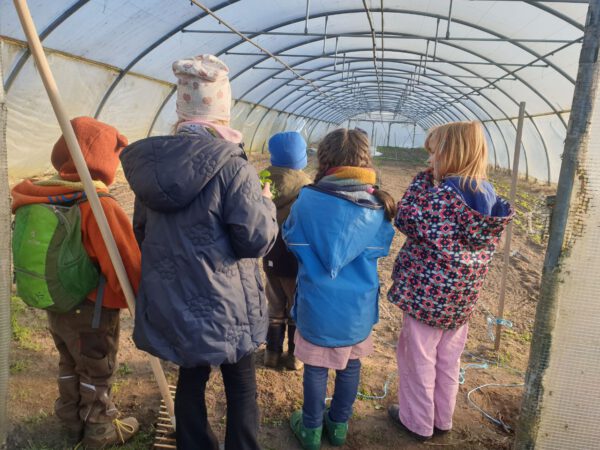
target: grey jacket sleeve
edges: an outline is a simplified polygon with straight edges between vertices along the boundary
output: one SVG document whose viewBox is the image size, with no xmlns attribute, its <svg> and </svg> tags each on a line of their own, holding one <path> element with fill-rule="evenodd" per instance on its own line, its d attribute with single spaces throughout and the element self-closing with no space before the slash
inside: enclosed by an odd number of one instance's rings
<svg viewBox="0 0 600 450">
<path fill-rule="evenodd" d="M 259 179 L 253 167 L 248 164 L 243 164 L 229 184 L 224 200 L 224 221 L 229 230 L 229 236 L 232 247 L 239 258 L 257 258 L 265 256 L 272 247 L 278 234 L 278 225 L 276 219 L 276 209 L 272 201 L 262 196 Z"/>
<path fill-rule="evenodd" d="M 133 229 L 136 240 L 140 249 L 144 240 L 145 236 L 146 212 L 146 208 L 136 196 L 134 204 L 133 221 Z"/>
</svg>

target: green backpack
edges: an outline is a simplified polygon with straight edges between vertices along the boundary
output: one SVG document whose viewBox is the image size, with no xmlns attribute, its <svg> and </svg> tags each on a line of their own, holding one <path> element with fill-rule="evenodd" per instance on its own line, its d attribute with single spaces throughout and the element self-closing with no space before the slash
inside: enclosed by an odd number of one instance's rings
<svg viewBox="0 0 600 450">
<path fill-rule="evenodd" d="M 88 294 L 98 286 L 100 277 L 98 269 L 89 257 L 82 242 L 80 210 L 77 203 L 71 205 L 31 204 L 18 208 L 15 215 L 12 249 L 17 295 L 30 306 L 61 313 L 68 312 L 85 300 Z"/>
</svg>

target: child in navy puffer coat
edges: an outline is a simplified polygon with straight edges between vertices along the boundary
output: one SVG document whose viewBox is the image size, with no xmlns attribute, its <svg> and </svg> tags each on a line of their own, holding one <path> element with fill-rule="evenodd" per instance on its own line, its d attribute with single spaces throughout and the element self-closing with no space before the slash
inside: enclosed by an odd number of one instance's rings
<svg viewBox="0 0 600 450">
<path fill-rule="evenodd" d="M 389 415 L 400 427 L 419 440 L 429 439 L 433 435 L 451 430 L 453 413 L 459 383 L 460 357 L 467 339 L 468 321 L 474 309 L 492 257 L 504 229 L 513 216 L 513 210 L 507 202 L 496 195 L 491 184 L 486 181 L 487 163 L 487 148 L 481 124 L 473 122 L 448 123 L 431 131 L 424 144 L 430 155 L 430 169 L 416 176 L 399 204 L 395 226 L 408 237 L 396 260 L 392 276 L 393 284 L 388 293 L 388 299 L 404 311 L 403 327 L 398 342 L 397 353 L 399 377 L 399 405 L 390 406 Z"/>
</svg>

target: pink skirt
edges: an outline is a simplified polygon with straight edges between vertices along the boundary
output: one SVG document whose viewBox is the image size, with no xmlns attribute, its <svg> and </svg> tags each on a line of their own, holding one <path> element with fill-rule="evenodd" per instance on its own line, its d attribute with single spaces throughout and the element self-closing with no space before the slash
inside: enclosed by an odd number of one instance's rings
<svg viewBox="0 0 600 450">
<path fill-rule="evenodd" d="M 355 345 L 342 347 L 324 347 L 313 344 L 305 340 L 301 335 L 300 331 L 297 328 L 294 339 L 295 345 L 294 356 L 305 364 L 337 370 L 344 370 L 347 364 L 350 359 L 359 359 L 367 356 L 373 353 L 374 349 L 371 334 L 363 341 Z"/>
</svg>

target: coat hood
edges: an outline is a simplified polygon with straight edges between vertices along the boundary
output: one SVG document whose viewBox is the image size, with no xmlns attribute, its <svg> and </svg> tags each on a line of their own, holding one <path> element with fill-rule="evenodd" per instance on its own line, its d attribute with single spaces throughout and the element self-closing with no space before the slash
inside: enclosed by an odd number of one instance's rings
<svg viewBox="0 0 600 450">
<path fill-rule="evenodd" d="M 117 129 L 109 125 L 96 120 L 90 117 L 78 117 L 70 121 L 80 146 L 82 154 L 93 180 L 103 181 L 107 186 L 113 183 L 119 162 L 119 154 L 128 143 L 127 138 L 119 133 Z M 55 144 L 51 156 L 52 164 L 63 180 L 78 182 L 80 178 L 70 154 L 65 138 L 61 136 Z"/>
<path fill-rule="evenodd" d="M 348 197 L 338 194 L 327 192 L 314 186 L 310 186 L 302 189 L 298 199 L 292 208 L 296 210 L 288 219 L 284 225 L 284 239 L 288 246 L 301 245 L 309 245 L 331 278 L 336 278 L 340 271 L 370 246 L 383 247 L 391 238 L 388 234 L 393 235 L 393 230 L 391 226 L 385 227 L 385 219 L 382 206 L 375 202 L 357 202 Z M 295 221 L 294 217 L 310 217 L 310 220 Z"/>
<path fill-rule="evenodd" d="M 154 137 L 138 141 L 125 148 L 120 156 L 126 178 L 135 194 L 144 205 L 154 210 L 170 212 L 185 208 L 202 190 L 226 163 L 233 157 L 246 157 L 240 146 L 218 138 L 199 136 L 177 135 Z"/>
<path fill-rule="evenodd" d="M 498 196 L 491 207 L 491 215 L 483 214 L 471 208 L 464 202 L 462 198 L 458 201 L 459 208 L 458 215 L 458 223 L 462 225 L 463 232 L 465 236 L 464 242 L 473 250 L 477 250 L 489 245 L 490 242 L 500 237 L 502 233 L 508 224 L 513 218 L 514 214 L 514 209 L 506 200 Z"/>
<path fill-rule="evenodd" d="M 11 192 L 12 200 L 12 212 L 14 213 L 19 207 L 30 204 L 44 203 L 49 204 L 63 204 L 87 198 L 82 183 L 63 180 L 60 177 L 56 176 L 47 180 L 42 180 L 26 179 L 14 186 Z M 94 183 L 98 193 L 108 194 L 108 188 L 102 182 L 96 181 Z"/>
</svg>

